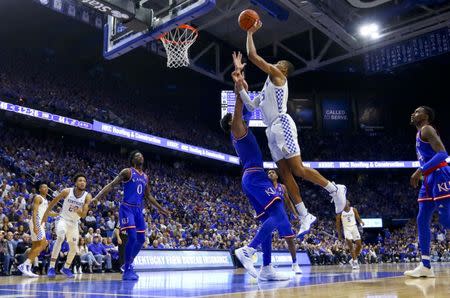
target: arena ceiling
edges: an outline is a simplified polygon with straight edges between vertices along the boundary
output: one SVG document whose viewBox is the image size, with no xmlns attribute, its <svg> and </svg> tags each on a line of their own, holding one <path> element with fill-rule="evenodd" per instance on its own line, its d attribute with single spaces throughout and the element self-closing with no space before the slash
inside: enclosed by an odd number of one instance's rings
<svg viewBox="0 0 450 298">
<path fill-rule="evenodd" d="M 261 55 L 271 60 L 278 59 L 289 59 L 297 66 L 294 76 L 357 56 L 378 48 L 415 37 L 450 25 L 450 0 L 293 0 L 216 0 L 216 7 L 209 13 L 191 22 L 200 29 L 200 37 L 191 49 L 191 69 L 216 80 L 227 83 L 232 66 L 230 62 L 230 52 L 237 49 L 245 52 L 245 32 L 241 31 L 237 24 L 238 15 L 243 10 L 249 8 L 257 10 L 263 20 L 263 27 L 254 38 Z M 360 35 L 360 26 L 372 23 L 378 24 L 377 38 L 367 38 Z M 146 47 L 152 52 L 165 57 L 165 51 L 159 42 L 152 42 Z M 63 0 L 75 2 L 75 0 Z M 38 2 L 43 0 L 33 0 Z"/>
</svg>

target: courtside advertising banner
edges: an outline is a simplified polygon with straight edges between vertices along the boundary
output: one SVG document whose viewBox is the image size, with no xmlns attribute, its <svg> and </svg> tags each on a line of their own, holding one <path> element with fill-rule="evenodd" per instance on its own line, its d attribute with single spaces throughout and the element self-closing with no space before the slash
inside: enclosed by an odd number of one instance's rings
<svg viewBox="0 0 450 298">
<path fill-rule="evenodd" d="M 160 270 L 175 269 L 181 270 L 186 269 L 207 269 L 230 268 L 235 268 L 229 251 L 225 250 L 221 251 L 195 250 L 141 250 L 136 258 L 134 262 L 134 268 L 137 270 L 162 269 Z"/>
</svg>

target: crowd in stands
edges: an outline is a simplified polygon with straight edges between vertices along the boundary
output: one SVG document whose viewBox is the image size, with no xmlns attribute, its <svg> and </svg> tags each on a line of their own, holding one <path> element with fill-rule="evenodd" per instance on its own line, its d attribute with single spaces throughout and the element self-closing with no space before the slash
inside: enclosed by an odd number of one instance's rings
<svg viewBox="0 0 450 298">
<path fill-rule="evenodd" d="M 52 197 L 64 188 L 73 186 L 71 179 L 76 172 L 82 171 L 88 176 L 88 190 L 94 195 L 122 169 L 128 166 L 126 154 L 120 154 L 119 149 L 112 146 L 107 150 L 99 145 L 87 141 L 58 137 L 50 133 L 15 129 L 5 124 L 1 127 L 2 135 L 0 146 L 0 236 L 0 258 L 3 273 L 9 274 L 12 265 L 22 261 L 30 245 L 29 228 L 32 200 L 36 190 L 33 181 L 48 181 Z M 246 243 L 257 230 L 258 224 L 253 217 L 253 211 L 241 191 L 240 176 L 204 169 L 178 161 L 171 163 L 159 160 L 147 154 L 146 170 L 151 180 L 153 195 L 173 213 L 170 218 L 162 217 L 153 209 L 143 208 L 147 224 L 145 247 L 151 249 L 234 249 Z M 392 173 L 374 174 L 363 173 L 331 176 L 348 186 L 349 192 L 348 198 L 359 210 L 363 217 L 393 217 L 414 218 L 417 212 L 415 192 L 408 187 L 408 176 L 403 173 L 396 176 Z M 119 188 L 93 206 L 85 219 L 80 222 L 80 243 L 78 255 L 73 266 L 84 266 L 86 271 L 107 270 L 118 270 L 117 241 L 114 236 L 114 228 L 118 221 L 118 205 L 123 192 Z M 316 186 L 301 182 L 302 194 L 310 212 L 319 216 L 322 220 L 303 241 L 297 243 L 299 248 L 307 250 L 314 264 L 344 264 L 349 257 L 341 242 L 336 241 L 334 229 L 334 209 L 326 193 Z M 361 262 L 396 262 L 411 261 L 418 258 L 416 230 L 412 222 L 404 228 L 393 232 L 385 231 L 377 243 L 364 245 Z M 433 261 L 449 261 L 450 242 L 447 235 L 435 224 L 433 236 Z M 45 273 L 54 239 L 53 225 L 50 221 L 47 225 L 47 239 L 51 239 L 49 247 L 39 256 L 40 272 Z M 286 249 L 286 243 L 274 235 L 274 249 Z M 69 246 L 65 243 L 61 251 L 59 264 L 62 265 Z M 298 227 L 298 222 L 291 216 L 294 227 Z"/>
<path fill-rule="evenodd" d="M 140 90 L 119 75 L 115 76 L 106 74 L 101 68 L 92 68 L 87 71 L 66 63 L 59 63 L 55 55 L 27 49 L 16 50 L 0 49 L 0 95 L 2 100 L 90 122 L 94 119 L 163 137 L 231 154 L 236 154 L 229 143 L 229 138 L 220 132 L 218 124 L 214 129 L 204 124 L 191 112 L 188 117 L 184 108 L 171 104 L 170 98 L 161 98 L 150 90 Z M 315 130 L 300 130 L 299 137 L 304 160 L 373 160 L 408 160 L 414 159 L 414 131 L 410 134 L 391 132 L 383 136 L 371 137 L 364 133 L 338 134 L 320 134 Z M 263 132 L 257 134 L 266 159 L 271 159 L 267 145 L 263 145 L 266 140 Z M 219 90 L 214 94 L 219 101 Z"/>
</svg>

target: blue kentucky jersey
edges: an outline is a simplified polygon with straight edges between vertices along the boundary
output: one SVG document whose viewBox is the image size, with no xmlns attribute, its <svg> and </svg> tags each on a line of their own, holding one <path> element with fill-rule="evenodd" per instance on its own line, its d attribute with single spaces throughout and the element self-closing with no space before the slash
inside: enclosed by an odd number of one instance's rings
<svg viewBox="0 0 450 298">
<path fill-rule="evenodd" d="M 141 174 L 133 168 L 130 168 L 131 174 L 130 180 L 124 183 L 124 197 L 123 202 L 132 205 L 141 206 L 145 195 L 145 191 L 148 180 L 147 175 L 144 173 Z"/>
<path fill-rule="evenodd" d="M 416 149 L 417 157 L 419 161 L 421 166 L 422 166 L 432 158 L 436 153 L 433 149 L 430 143 L 424 142 L 421 138 L 421 131 L 419 130 L 417 134 L 416 141 Z"/>
<path fill-rule="evenodd" d="M 263 167 L 263 163 L 262 154 L 260 148 L 254 135 L 248 127 L 245 135 L 238 139 L 236 139 L 231 133 L 232 142 L 236 152 L 239 156 L 240 162 L 244 170 L 248 168 L 255 167 Z"/>
</svg>

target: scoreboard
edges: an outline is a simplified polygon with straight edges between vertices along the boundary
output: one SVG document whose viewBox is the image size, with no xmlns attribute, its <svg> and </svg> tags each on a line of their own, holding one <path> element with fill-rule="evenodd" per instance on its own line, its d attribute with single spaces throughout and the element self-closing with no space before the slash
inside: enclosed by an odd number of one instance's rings
<svg viewBox="0 0 450 298">
<path fill-rule="evenodd" d="M 233 90 L 223 90 L 221 93 L 221 117 L 225 116 L 228 113 L 233 113 L 235 108 L 236 102 L 236 95 Z M 249 124 L 250 127 L 266 127 L 262 120 L 262 114 L 260 109 L 255 109 L 252 113 Z M 252 100 L 261 93 L 258 91 L 248 91 L 251 100 Z"/>
<path fill-rule="evenodd" d="M 364 60 L 366 71 L 370 73 L 382 72 L 396 67 L 415 62 L 446 53 L 450 51 L 450 27 L 446 27 L 417 37 L 415 38 L 398 43 L 378 49 L 365 54 Z"/>
</svg>

